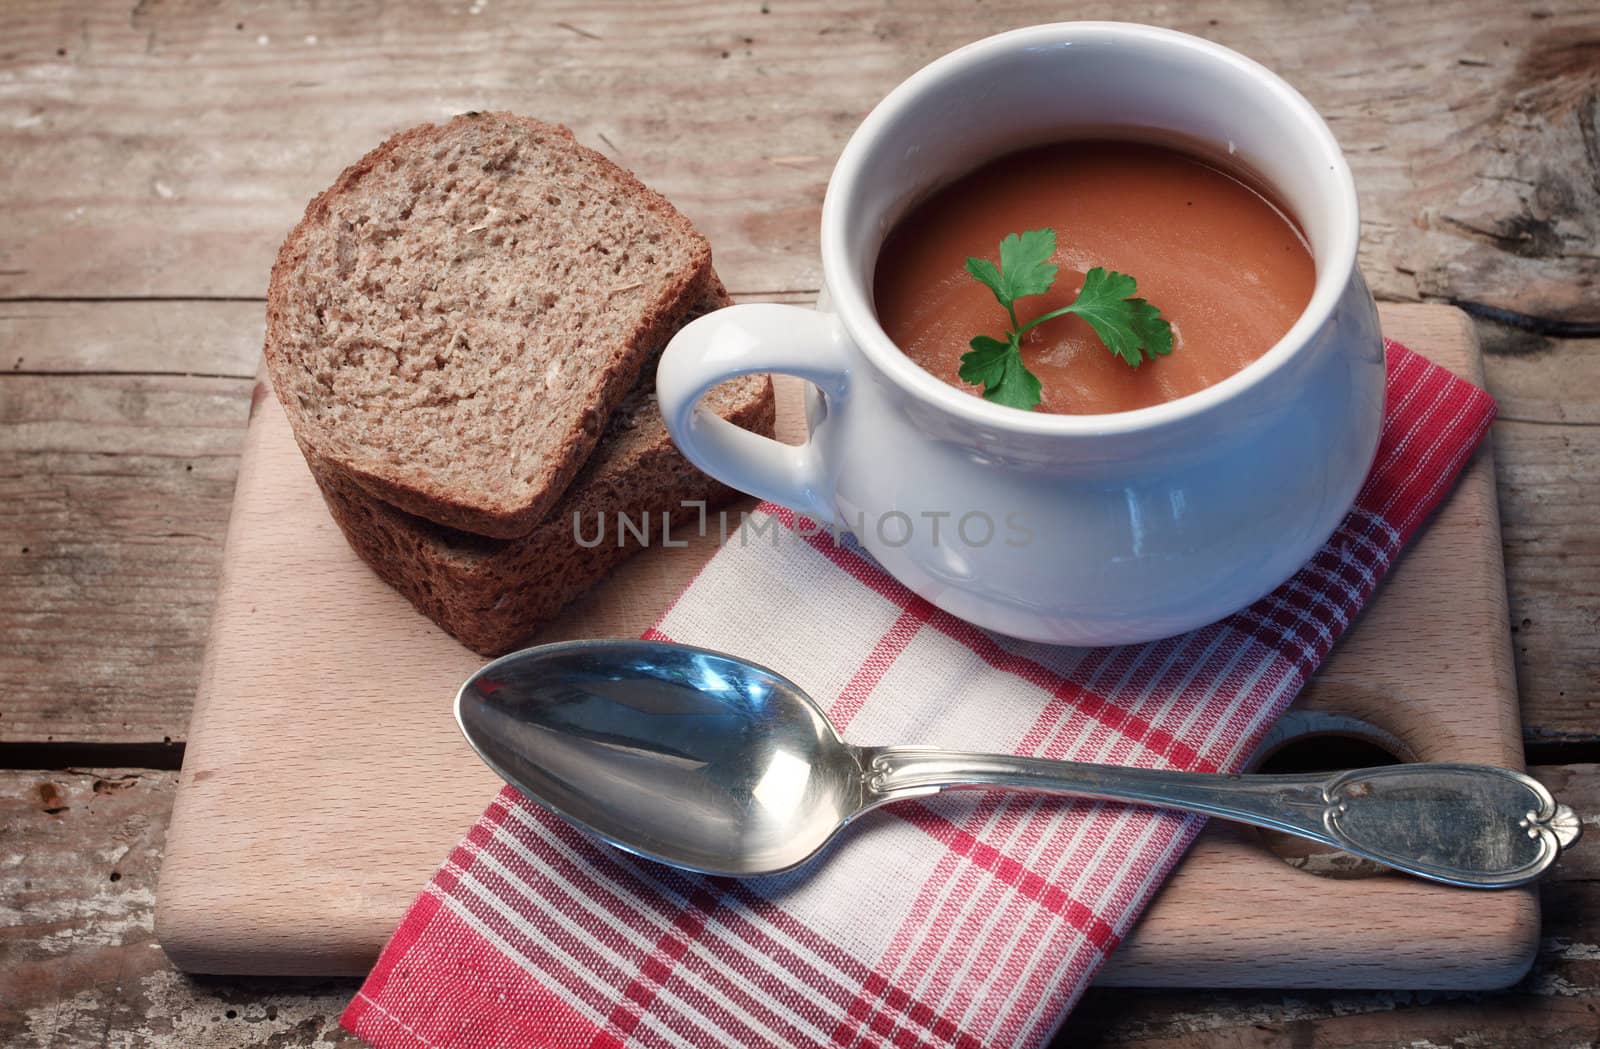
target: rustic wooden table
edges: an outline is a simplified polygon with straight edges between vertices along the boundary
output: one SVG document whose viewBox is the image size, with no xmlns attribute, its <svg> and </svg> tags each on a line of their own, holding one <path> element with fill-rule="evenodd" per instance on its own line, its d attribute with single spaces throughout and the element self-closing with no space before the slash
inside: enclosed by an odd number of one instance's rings
<svg viewBox="0 0 1600 1049">
<path fill-rule="evenodd" d="M 1480 323 L 1489 385 L 1502 407 L 1493 431 L 1527 755 L 1537 774 L 1585 813 L 1600 811 L 1600 343 L 1600 6 L 1571 0 L 1313 5 L 1224 0 L 1195 9 L 1137 0 L 1119 4 L 703 0 L 639 6 L 605 2 L 294 5 L 166 0 L 118 4 L 11 0 L 0 9 L 0 828 L 0 1044 L 26 1047 L 352 1045 L 335 1023 L 351 984 L 192 979 L 174 971 L 152 939 L 153 891 L 216 575 L 262 326 L 262 296 L 272 252 L 311 194 L 393 129 L 471 109 L 508 108 L 563 121 L 673 198 L 714 242 L 720 271 L 739 297 L 808 301 L 818 288 L 817 215 L 833 157 L 872 103 L 907 73 L 954 46 L 1004 28 L 1065 17 L 1134 19 L 1170 25 L 1224 42 L 1276 68 L 1310 97 L 1343 141 L 1362 193 L 1364 270 L 1381 299 L 1458 302 L 1522 315 Z M 1504 994 L 1092 991 L 1057 1044 L 1148 1047 L 1593 1046 L 1600 1037 L 1600 861 L 1593 846 L 1575 851 L 1543 886 L 1546 938 L 1534 973 Z"/>
</svg>

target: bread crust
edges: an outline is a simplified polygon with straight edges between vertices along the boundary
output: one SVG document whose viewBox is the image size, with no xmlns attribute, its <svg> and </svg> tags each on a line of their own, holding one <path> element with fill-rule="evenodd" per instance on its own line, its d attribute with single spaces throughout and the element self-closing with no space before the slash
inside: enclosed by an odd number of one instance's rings
<svg viewBox="0 0 1600 1049">
<path fill-rule="evenodd" d="M 407 514 L 377 499 L 341 472 L 311 459 L 312 471 L 332 516 L 359 557 L 426 616 L 471 649 L 485 656 L 499 656 L 520 646 L 570 602 L 640 549 L 637 539 L 617 526 L 615 514 L 626 514 L 635 524 L 648 517 L 652 541 L 660 542 L 663 516 L 680 538 L 699 522 L 699 509 L 681 504 L 703 500 L 708 509 L 724 506 L 739 494 L 693 468 L 672 444 L 656 411 L 638 425 L 653 427 L 652 440 L 622 463 L 580 475 L 554 510 L 529 535 L 511 540 L 497 540 L 451 530 Z M 771 437 L 776 409 L 769 377 L 749 377 L 714 404 L 720 415 L 736 424 Z M 608 521 L 596 546 L 582 545 L 594 537 L 599 513 Z"/>
<path fill-rule="evenodd" d="M 676 330 L 697 300 L 711 291 L 716 281 L 709 245 L 667 199 L 603 156 L 577 142 L 568 128 L 508 113 L 470 113 L 442 125 L 424 124 L 398 133 L 345 169 L 330 187 L 315 197 L 283 244 L 274 263 L 267 296 L 265 351 L 273 386 L 290 419 L 295 436 L 304 454 L 374 497 L 424 519 L 453 528 L 499 538 L 513 538 L 530 533 L 544 519 L 582 467 L 602 433 L 605 421 L 636 382 L 646 358 Z M 662 273 L 660 291 L 627 342 L 605 360 L 577 425 L 553 453 L 542 483 L 530 496 L 509 503 L 498 500 L 489 483 L 477 491 L 460 491 L 413 465 L 348 452 L 335 445 L 325 428 L 302 413 L 290 386 L 294 363 L 285 330 L 286 319 L 295 307 L 291 276 L 306 265 L 306 237 L 328 221 L 331 206 L 397 150 L 439 139 L 463 121 L 496 120 L 519 126 L 535 134 L 560 136 L 574 152 L 600 167 L 615 184 L 693 245 L 692 262 L 678 272 Z"/>
</svg>

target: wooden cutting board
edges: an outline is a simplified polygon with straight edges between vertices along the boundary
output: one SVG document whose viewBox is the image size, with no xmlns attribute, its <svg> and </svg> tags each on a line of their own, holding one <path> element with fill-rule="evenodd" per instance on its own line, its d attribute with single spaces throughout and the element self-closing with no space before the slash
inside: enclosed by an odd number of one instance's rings
<svg viewBox="0 0 1600 1049">
<path fill-rule="evenodd" d="M 356 560 L 325 510 L 275 399 L 258 383 L 231 519 L 221 583 L 167 846 L 156 917 L 159 940 L 179 967 L 210 973 L 355 974 L 365 971 L 418 891 L 501 785 L 461 741 L 450 705 L 458 683 L 482 662 L 423 618 Z M 1538 941 L 1537 897 L 1529 890 L 1489 893 L 1450 889 L 1380 872 L 1330 878 L 1292 867 L 1255 831 L 1213 822 L 1102 975 L 1105 985 L 1477 988 L 1513 983 L 1529 964 Z M 1282 726 L 1281 736 L 1363 720 L 1415 758 L 1521 765 L 1521 751 L 1492 462 L 1484 447 L 1441 512 L 1407 553 Z M 640 634 L 712 550 L 705 542 L 682 549 L 651 549 L 581 601 L 543 639 Z M 1465 316 L 1445 306 L 1389 306 L 1383 310 L 1386 332 L 1460 374 L 1481 381 L 1480 355 Z M 780 428 L 799 427 L 798 386 L 780 386 Z M 1299 857 L 1307 869 L 1342 870 L 1339 856 Z M 1327 737 L 1300 750 L 1329 749 Z"/>
</svg>

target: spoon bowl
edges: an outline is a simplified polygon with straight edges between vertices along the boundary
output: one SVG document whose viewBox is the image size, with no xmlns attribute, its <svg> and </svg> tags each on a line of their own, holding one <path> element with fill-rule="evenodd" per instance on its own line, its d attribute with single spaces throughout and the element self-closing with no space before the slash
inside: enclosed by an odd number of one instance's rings
<svg viewBox="0 0 1600 1049">
<path fill-rule="evenodd" d="M 844 742 L 809 695 L 772 670 L 721 653 L 659 641 L 572 641 L 532 648 L 497 659 L 471 676 L 456 695 L 456 717 L 468 741 L 489 765 L 532 800 L 616 847 L 666 864 L 717 875 L 748 876 L 787 870 L 814 855 L 849 821 L 878 805 L 951 788 L 1000 788 L 1160 806 L 1207 814 L 1300 835 L 1428 879 L 1483 889 L 1521 884 L 1539 875 L 1578 835 L 1581 821 L 1538 782 L 1513 770 L 1466 764 L 1417 764 L 1304 775 L 1218 775 L 1102 765 L 911 746 L 861 747 Z"/>
<path fill-rule="evenodd" d="M 865 808 L 863 772 L 855 749 L 845 744 L 810 698 L 789 680 L 765 668 L 704 649 L 647 642 L 593 641 L 555 644 L 503 657 L 474 674 L 457 695 L 457 718 L 467 738 L 489 766 L 544 807 L 628 851 L 673 865 L 715 874 L 746 875 L 792 868 L 824 845 L 850 817 Z"/>
</svg>

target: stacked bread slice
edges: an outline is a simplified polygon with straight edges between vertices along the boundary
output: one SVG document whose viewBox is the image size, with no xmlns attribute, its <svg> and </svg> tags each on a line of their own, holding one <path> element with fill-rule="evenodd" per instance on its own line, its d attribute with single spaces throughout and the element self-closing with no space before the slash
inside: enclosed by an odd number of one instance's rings
<svg viewBox="0 0 1600 1049">
<path fill-rule="evenodd" d="M 639 530 L 619 528 L 619 514 L 659 535 L 664 522 L 692 520 L 734 495 L 683 461 L 666 434 L 652 394 L 653 358 L 684 322 L 730 301 L 713 271 L 708 244 L 666 200 L 600 155 L 577 144 L 565 128 L 507 114 L 466 114 L 441 126 L 424 125 L 396 135 L 355 164 L 311 203 L 280 251 L 269 289 L 265 351 L 274 387 L 331 512 L 358 555 L 435 622 L 481 654 L 510 651 L 639 546 Z M 714 390 L 707 405 L 729 420 L 770 435 L 774 401 L 767 377 L 747 377 Z"/>
</svg>

